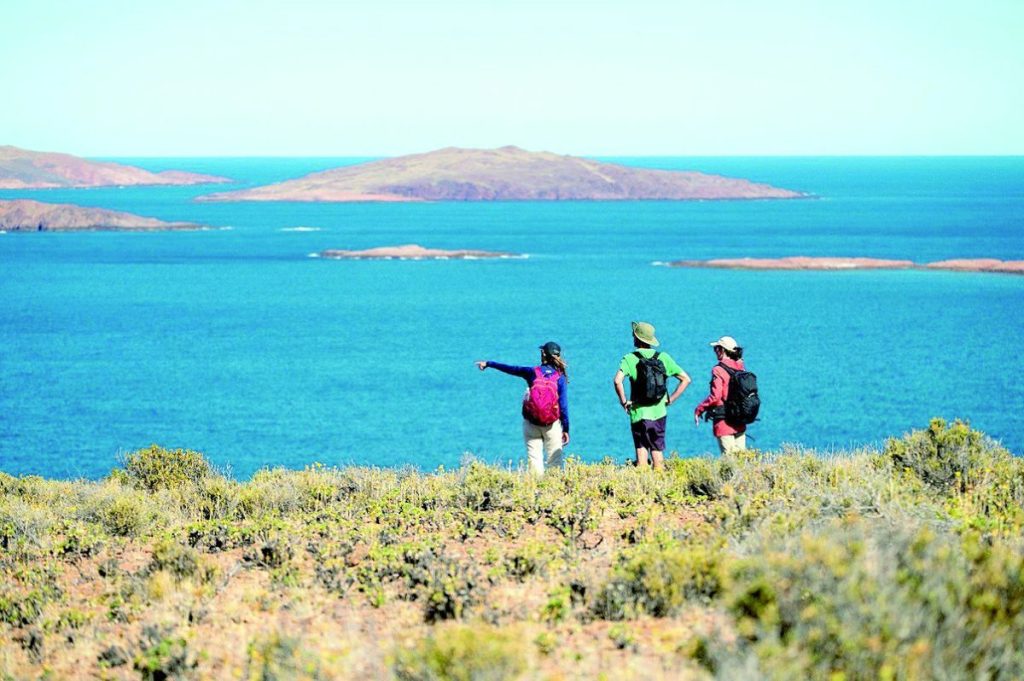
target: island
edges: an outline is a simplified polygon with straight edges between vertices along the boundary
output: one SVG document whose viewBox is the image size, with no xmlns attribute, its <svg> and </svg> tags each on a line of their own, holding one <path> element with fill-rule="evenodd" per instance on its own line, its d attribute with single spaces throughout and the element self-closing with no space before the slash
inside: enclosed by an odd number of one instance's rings
<svg viewBox="0 0 1024 681">
<path fill-rule="evenodd" d="M 866 269 L 910 269 L 916 266 L 914 262 L 907 260 L 892 260 L 857 257 L 815 257 L 795 256 L 774 259 L 764 258 L 747 258 L 678 261 L 663 263 L 672 267 L 739 269 L 758 270 L 843 270 Z"/>
<path fill-rule="evenodd" d="M 894 260 L 858 257 L 819 257 L 793 256 L 780 258 L 741 258 L 698 260 L 685 260 L 666 262 L 657 261 L 653 264 L 671 267 L 696 268 L 762 270 L 891 270 L 919 269 L 959 271 L 964 272 L 990 272 L 1016 274 L 1024 274 L 1024 261 L 1004 261 L 996 259 L 955 259 L 923 264 L 919 264 L 909 260 Z"/>
<path fill-rule="evenodd" d="M 925 266 L 929 269 L 933 269 L 968 272 L 991 272 L 1015 274 L 1024 274 L 1024 261 L 1006 261 L 995 259 L 953 259 L 930 263 Z"/>
<path fill-rule="evenodd" d="M 465 259 L 507 258 L 524 257 L 513 253 L 497 252 L 474 250 L 451 250 L 433 249 L 414 244 L 395 246 L 379 247 L 363 250 L 325 250 L 316 255 L 325 258 L 359 260 L 388 260 Z"/>
<path fill-rule="evenodd" d="M 0 232 L 133 231 L 196 230 L 209 228 L 202 225 L 184 222 L 169 222 L 123 212 L 65 204 L 46 203 L 30 200 L 0 200 Z"/>
<path fill-rule="evenodd" d="M 677 171 L 637 168 L 547 152 L 530 152 L 514 146 L 495 149 L 467 149 L 451 147 L 422 154 L 410 155 L 341 167 L 274 184 L 242 190 L 205 195 L 198 200 L 220 201 L 382 202 L 441 201 L 675 200 L 772 199 L 805 198 L 806 194 L 744 180 L 690 171 Z"/>
<path fill-rule="evenodd" d="M 173 170 L 153 172 L 136 167 L 110 162 L 92 161 L 67 154 L 32 151 L 8 145 L 0 147 L 0 189 L 33 189 L 87 187 L 154 185 L 189 185 L 231 182 L 229 178 Z"/>
</svg>

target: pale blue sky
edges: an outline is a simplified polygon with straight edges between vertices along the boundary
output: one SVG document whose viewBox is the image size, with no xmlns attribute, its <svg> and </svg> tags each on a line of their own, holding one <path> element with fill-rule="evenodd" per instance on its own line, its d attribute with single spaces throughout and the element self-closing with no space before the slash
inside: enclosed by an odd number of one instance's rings
<svg viewBox="0 0 1024 681">
<path fill-rule="evenodd" d="M 195 2 L 0 0 L 0 143 L 89 155 L 393 155 L 447 146 L 517 146 L 592 155 L 1024 154 L 1024 0 L 747 1 L 603 2 L 393 2 Z"/>
</svg>

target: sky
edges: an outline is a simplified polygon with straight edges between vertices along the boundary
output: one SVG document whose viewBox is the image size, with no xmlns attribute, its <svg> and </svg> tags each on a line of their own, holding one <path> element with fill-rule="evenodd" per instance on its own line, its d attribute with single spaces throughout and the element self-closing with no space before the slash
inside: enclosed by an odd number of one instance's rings
<svg viewBox="0 0 1024 681">
<path fill-rule="evenodd" d="M 513 144 L 529 149 L 591 155 L 1024 155 L 1024 0 L 771 0 L 516 2 L 473 0 L 331 2 L 39 0 L 0 0 L 0 144 L 89 156 L 378 156 L 420 152 L 445 146 L 490 147 Z"/>
</svg>

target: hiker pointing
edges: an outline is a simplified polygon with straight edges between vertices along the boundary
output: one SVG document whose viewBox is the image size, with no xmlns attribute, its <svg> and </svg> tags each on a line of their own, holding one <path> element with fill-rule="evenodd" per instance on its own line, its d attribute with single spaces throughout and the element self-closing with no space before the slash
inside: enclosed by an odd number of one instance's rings
<svg viewBox="0 0 1024 681">
<path fill-rule="evenodd" d="M 718 441 L 721 453 L 746 450 L 746 426 L 756 419 L 760 404 L 757 388 L 756 377 L 753 373 L 746 371 L 742 358 L 743 350 L 731 336 L 724 336 L 708 344 L 713 347 L 718 363 L 713 367 L 709 395 L 695 408 L 694 421 L 699 425 L 700 416 L 713 421 L 713 432 Z"/>
<path fill-rule="evenodd" d="M 479 361 L 475 363 L 481 371 L 490 368 L 525 379 L 528 386 L 522 406 L 524 440 L 526 447 L 529 471 L 540 476 L 545 470 L 544 450 L 547 452 L 546 465 L 562 467 L 563 448 L 569 441 L 569 419 L 566 393 L 567 369 L 560 346 L 553 341 L 540 346 L 540 365 L 532 367 L 507 365 L 491 361 Z"/>
<path fill-rule="evenodd" d="M 669 354 L 655 350 L 659 344 L 653 325 L 643 322 L 632 322 L 634 351 L 624 355 L 614 379 L 614 386 L 621 406 L 629 416 L 637 466 L 645 467 L 652 463 L 655 469 L 663 469 L 667 407 L 677 401 L 691 381 L 690 377 L 683 371 Z M 676 378 L 678 382 L 670 396 L 667 392 L 667 380 L 670 376 Z M 630 381 L 630 397 L 626 398 L 623 382 L 627 376 Z"/>
</svg>

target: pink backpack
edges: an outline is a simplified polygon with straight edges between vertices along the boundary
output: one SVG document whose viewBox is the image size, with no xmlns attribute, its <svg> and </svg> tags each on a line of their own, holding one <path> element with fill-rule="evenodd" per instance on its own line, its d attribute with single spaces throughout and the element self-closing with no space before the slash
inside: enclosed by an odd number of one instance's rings
<svg viewBox="0 0 1024 681">
<path fill-rule="evenodd" d="M 560 415 L 558 387 L 559 373 L 555 372 L 549 376 L 543 374 L 540 366 L 534 368 L 535 378 L 524 399 L 523 408 L 523 415 L 529 420 L 537 424 L 546 426 L 552 424 L 559 419 Z"/>
</svg>

